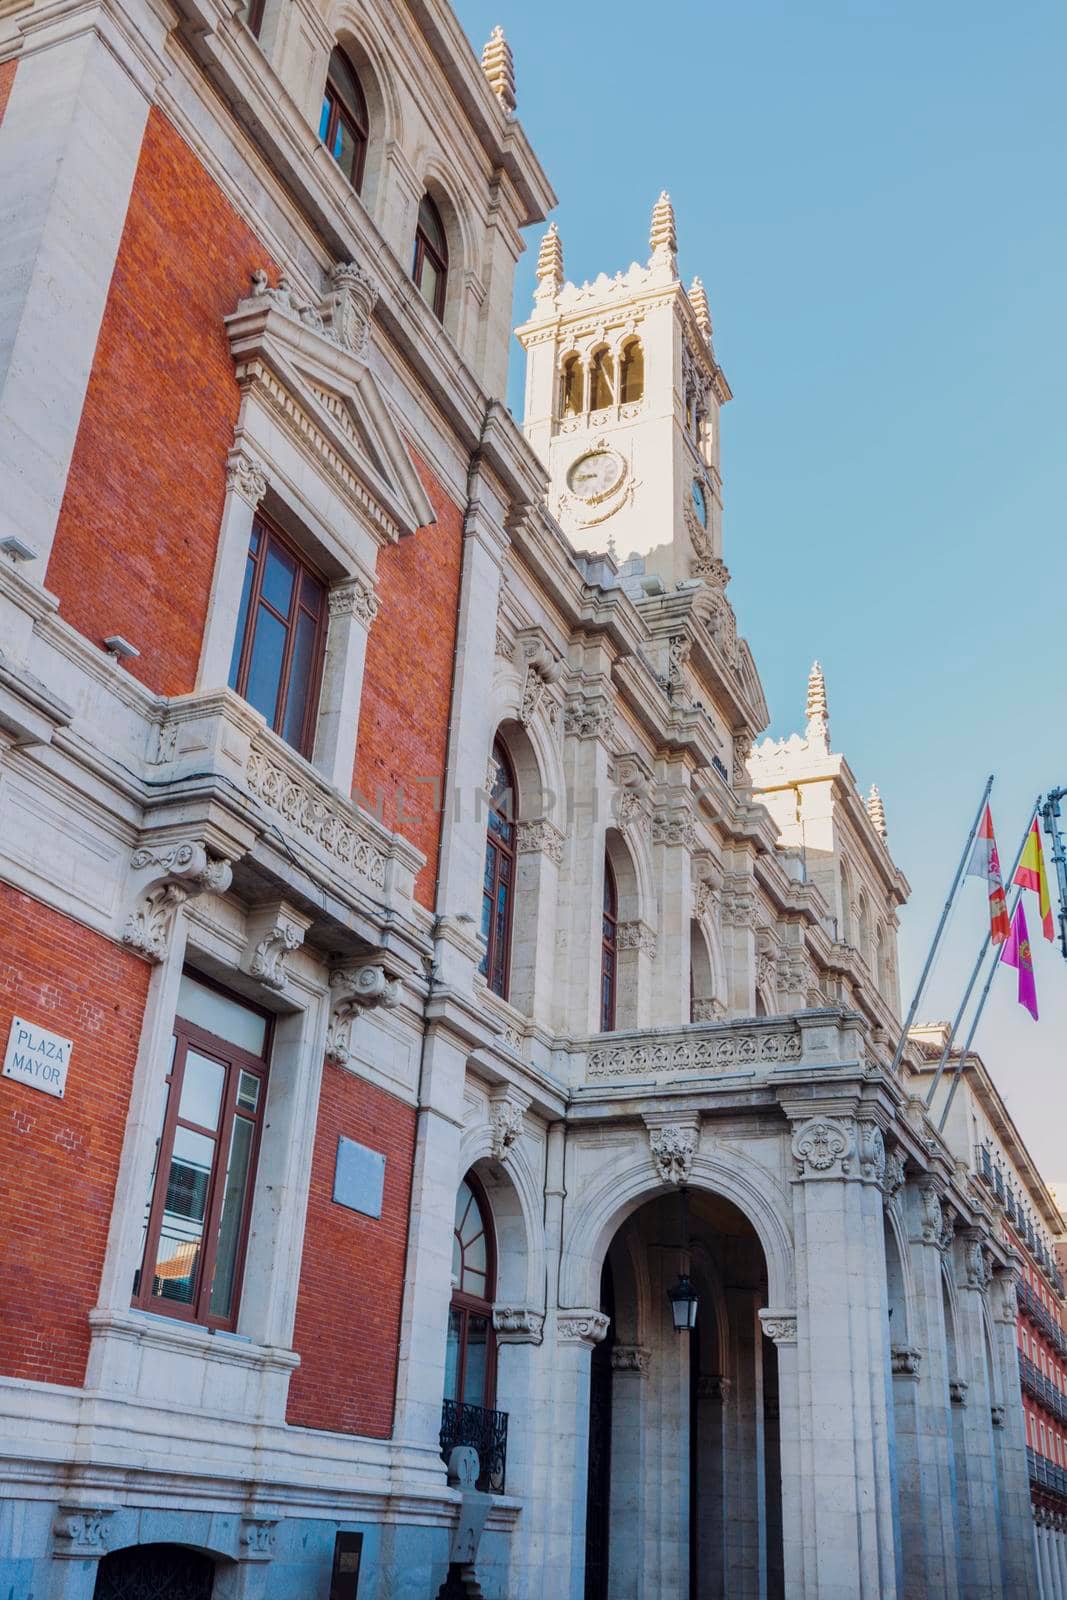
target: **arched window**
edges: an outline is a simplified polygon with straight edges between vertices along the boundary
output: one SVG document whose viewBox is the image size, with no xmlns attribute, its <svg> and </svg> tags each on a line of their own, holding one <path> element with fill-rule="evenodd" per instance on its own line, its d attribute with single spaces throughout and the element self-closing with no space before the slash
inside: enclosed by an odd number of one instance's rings
<svg viewBox="0 0 1067 1600">
<path fill-rule="evenodd" d="M 614 364 L 610 351 L 602 347 L 593 355 L 590 372 L 590 409 L 594 411 L 604 409 L 612 404 L 614 396 Z"/>
<path fill-rule="evenodd" d="M 618 899 L 616 879 L 610 860 L 605 856 L 602 926 L 601 998 L 600 1007 L 600 1030 L 605 1033 L 615 1029 L 617 977 Z"/>
<path fill-rule="evenodd" d="M 644 387 L 644 363 L 642 347 L 639 340 L 633 339 L 625 346 L 620 361 L 620 401 L 624 404 L 635 402 L 642 398 Z"/>
<path fill-rule="evenodd" d="M 583 403 L 583 374 L 580 359 L 577 354 L 571 354 L 564 359 L 561 369 L 560 384 L 559 413 L 562 417 L 575 416 L 581 414 Z"/>
<path fill-rule="evenodd" d="M 851 944 L 852 940 L 851 911 L 851 890 L 845 864 L 841 862 L 839 872 L 840 915 L 839 934 L 840 943 Z"/>
<path fill-rule="evenodd" d="M 356 71 L 343 51 L 338 46 L 331 55 L 318 133 L 358 194 L 362 184 L 369 133 L 369 121 L 365 97 Z"/>
<path fill-rule="evenodd" d="M 484 1193 L 474 1174 L 468 1174 L 458 1191 L 455 1210 L 452 1267 L 452 1294 L 448 1327 L 444 1400 L 492 1408 L 495 1385 L 495 1352 L 492 1317 L 496 1267 L 494 1242 Z"/>
<path fill-rule="evenodd" d="M 515 859 L 515 785 L 510 761 L 502 744 L 497 739 L 493 748 L 493 776 L 487 832 L 482 901 L 482 934 L 486 942 L 486 952 L 480 969 L 486 978 L 491 990 L 503 998 L 507 997 L 510 959 L 510 940 L 513 906 Z"/>
<path fill-rule="evenodd" d="M 871 959 L 870 940 L 870 923 L 868 905 L 866 896 L 861 892 L 858 904 L 858 927 L 859 953 L 864 962 L 869 965 Z"/>
<path fill-rule="evenodd" d="M 437 206 L 427 193 L 419 205 L 412 274 L 416 286 L 429 307 L 439 319 L 443 319 L 445 307 L 448 269 L 448 249 L 444 227 Z"/>
</svg>

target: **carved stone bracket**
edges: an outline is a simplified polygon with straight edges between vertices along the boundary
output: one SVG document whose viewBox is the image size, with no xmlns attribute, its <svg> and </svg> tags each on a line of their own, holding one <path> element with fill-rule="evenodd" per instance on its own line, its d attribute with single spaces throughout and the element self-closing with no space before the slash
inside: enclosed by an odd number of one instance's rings
<svg viewBox="0 0 1067 1600">
<path fill-rule="evenodd" d="M 850 1174 L 855 1148 L 854 1122 L 849 1118 L 816 1117 L 804 1123 L 793 1132 L 792 1147 L 798 1178 L 840 1178 Z"/>
<path fill-rule="evenodd" d="M 991 1416 L 991 1425 L 995 1428 L 1003 1428 L 1005 1421 L 1005 1417 L 1006 1409 L 1004 1403 L 993 1403 L 990 1408 Z"/>
<path fill-rule="evenodd" d="M 1009 1269 L 994 1273 L 990 1283 L 990 1308 L 993 1321 L 1015 1327 L 1018 1316 L 1015 1273 Z"/>
<path fill-rule="evenodd" d="M 984 1246 L 983 1235 L 976 1230 L 966 1230 L 961 1234 L 962 1256 L 960 1263 L 959 1287 L 981 1291 L 985 1289 L 992 1276 Z"/>
<path fill-rule="evenodd" d="M 699 1122 L 696 1117 L 686 1118 L 679 1117 L 672 1120 L 646 1118 L 651 1156 L 659 1182 L 681 1185 L 687 1183 L 691 1174 L 693 1162 L 699 1143 Z"/>
<path fill-rule="evenodd" d="M 493 1311 L 493 1324 L 498 1344 L 541 1344 L 545 1317 L 545 1313 L 526 1307 L 495 1307 Z"/>
<path fill-rule="evenodd" d="M 399 1002 L 402 986 L 399 979 L 391 979 L 381 965 L 366 964 L 355 968 L 338 969 L 330 975 L 331 1009 L 325 1052 L 326 1058 L 341 1066 L 346 1066 L 350 1059 L 351 1029 L 354 1019 L 364 1010 L 395 1007 Z"/>
<path fill-rule="evenodd" d="M 903 1376 L 918 1377 L 922 1357 L 922 1353 L 917 1347 L 901 1344 L 894 1344 L 891 1348 L 891 1360 L 892 1372 L 894 1376 Z"/>
<path fill-rule="evenodd" d="M 524 727 L 528 727 L 545 700 L 548 688 L 559 682 L 565 668 L 564 660 L 554 657 L 544 641 L 535 636 L 526 638 L 522 641 L 524 672 L 519 720 Z M 555 702 L 549 699 L 545 708 L 550 722 L 554 727 L 558 719 Z"/>
<path fill-rule="evenodd" d="M 614 1371 L 635 1373 L 643 1377 L 648 1375 L 651 1358 L 650 1350 L 641 1346 L 616 1344 L 611 1351 L 611 1364 Z"/>
<path fill-rule="evenodd" d="M 522 1134 L 524 1126 L 524 1113 L 530 1102 L 529 1098 L 512 1089 L 506 1089 L 491 1097 L 489 1109 L 489 1120 L 492 1143 L 492 1155 L 495 1160 L 505 1161 Z"/>
<path fill-rule="evenodd" d="M 243 1517 L 241 1523 L 239 1540 L 240 1552 L 238 1561 L 268 1562 L 274 1557 L 277 1523 L 277 1519 L 250 1517 Z"/>
<path fill-rule="evenodd" d="M 559 1312 L 557 1320 L 557 1336 L 560 1343 L 573 1343 L 591 1346 L 600 1343 L 606 1336 L 610 1323 L 610 1317 L 598 1310 L 569 1310 Z"/>
<path fill-rule="evenodd" d="M 958 1379 L 951 1379 L 949 1383 L 950 1399 L 952 1404 L 956 1406 L 962 1406 L 966 1404 L 969 1385 L 966 1380 Z"/>
<path fill-rule="evenodd" d="M 861 1177 L 865 1180 L 881 1184 L 886 1168 L 886 1156 L 884 1136 L 880 1127 L 872 1121 L 862 1120 L 857 1123 L 859 1161 Z"/>
<path fill-rule="evenodd" d="M 279 991 L 286 987 L 286 958 L 300 947 L 312 919 L 282 901 L 252 911 L 248 916 L 246 947 L 241 963 L 243 970 L 270 988 Z"/>
<path fill-rule="evenodd" d="M 897 1149 L 887 1150 L 882 1183 L 883 1192 L 886 1204 L 891 1205 L 903 1189 L 906 1181 L 906 1168 L 904 1155 Z"/>
<path fill-rule="evenodd" d="M 137 848 L 131 858 L 131 867 L 138 884 L 131 910 L 122 934 L 122 942 L 154 962 L 164 961 L 176 913 L 189 899 L 203 892 L 225 893 L 232 880 L 232 871 L 228 862 L 211 855 L 203 844 L 195 841 L 181 841 L 172 845 Z"/>
<path fill-rule="evenodd" d="M 113 1508 L 92 1508 L 59 1505 L 53 1524 L 53 1558 L 58 1559 L 98 1559 L 108 1553 L 111 1521 L 115 1513 Z"/>
<path fill-rule="evenodd" d="M 519 823 L 516 828 L 516 850 L 518 854 L 542 853 L 558 866 L 562 864 L 565 835 L 555 824 L 546 819 L 533 822 Z"/>
<path fill-rule="evenodd" d="M 797 1314 L 792 1311 L 784 1311 L 772 1308 L 761 1308 L 758 1313 L 764 1335 L 770 1339 L 778 1346 L 795 1344 L 797 1340 Z"/>
</svg>

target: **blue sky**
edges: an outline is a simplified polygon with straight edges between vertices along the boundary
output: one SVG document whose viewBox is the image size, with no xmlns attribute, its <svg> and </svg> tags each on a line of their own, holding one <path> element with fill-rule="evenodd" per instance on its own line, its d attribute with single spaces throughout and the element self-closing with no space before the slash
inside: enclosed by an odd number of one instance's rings
<svg viewBox="0 0 1067 1600">
<path fill-rule="evenodd" d="M 723 418 L 724 549 L 740 624 L 755 651 L 777 735 L 801 724 L 806 670 L 816 654 L 827 672 L 833 746 L 845 753 L 864 791 L 877 781 L 885 798 L 892 851 L 914 888 L 902 925 L 902 966 L 909 995 L 987 772 L 997 772 L 992 808 L 1006 868 L 1034 795 L 1067 779 L 1067 560 L 1065 436 L 1067 173 L 1067 9 L 1061 4 L 904 0 L 895 4 L 632 4 L 459 0 L 458 15 L 477 49 L 500 21 L 515 52 L 520 117 L 557 190 L 568 277 L 581 279 L 646 257 L 649 209 L 663 187 L 676 202 L 682 275 L 702 275 L 711 303 L 717 352 L 736 396 Z M 1014 973 L 1000 972 L 977 1041 L 1048 1180 L 1067 1180 L 1067 965 L 1052 947 L 1036 949 L 1040 1025 L 1014 1004 Z M 984 924 L 984 890 L 967 883 L 922 1016 L 953 1011 Z M 538 229 L 518 274 L 517 321 L 529 308 Z M 510 403 L 521 414 L 521 351 L 514 349 Z"/>
</svg>

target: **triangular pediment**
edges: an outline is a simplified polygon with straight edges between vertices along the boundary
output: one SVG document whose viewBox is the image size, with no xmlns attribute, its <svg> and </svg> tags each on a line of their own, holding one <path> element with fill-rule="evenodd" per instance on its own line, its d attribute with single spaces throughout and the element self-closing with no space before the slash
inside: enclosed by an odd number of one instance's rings
<svg viewBox="0 0 1067 1600">
<path fill-rule="evenodd" d="M 299 302 L 286 285 L 271 290 L 260 276 L 254 295 L 242 301 L 226 322 L 241 388 L 254 387 L 299 447 L 334 484 L 381 542 L 390 542 L 436 520 L 382 386 L 370 365 L 369 317 L 354 331 L 340 323 L 335 297 L 324 302 L 325 312 Z"/>
</svg>

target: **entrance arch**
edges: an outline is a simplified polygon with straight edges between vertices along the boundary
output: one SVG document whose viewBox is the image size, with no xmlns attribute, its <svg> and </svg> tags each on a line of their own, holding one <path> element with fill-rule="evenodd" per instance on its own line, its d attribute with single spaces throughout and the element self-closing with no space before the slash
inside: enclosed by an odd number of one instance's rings
<svg viewBox="0 0 1067 1600">
<path fill-rule="evenodd" d="M 179 1545 L 160 1543 L 128 1547 L 111 1552 L 100 1561 L 92 1600 L 212 1600 L 214 1591 L 215 1563 L 211 1557 Z"/>
</svg>

